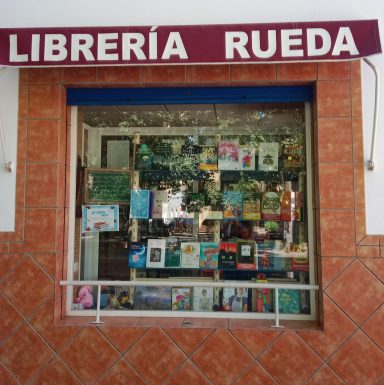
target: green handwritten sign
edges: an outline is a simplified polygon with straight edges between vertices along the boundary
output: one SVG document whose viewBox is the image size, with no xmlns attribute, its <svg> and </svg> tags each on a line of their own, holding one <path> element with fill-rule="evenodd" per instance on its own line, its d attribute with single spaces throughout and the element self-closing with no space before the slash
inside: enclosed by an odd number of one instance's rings
<svg viewBox="0 0 384 385">
<path fill-rule="evenodd" d="M 126 170 L 96 169 L 87 169 L 85 175 L 85 203 L 130 203 L 130 196 L 131 182 L 130 171 Z"/>
</svg>

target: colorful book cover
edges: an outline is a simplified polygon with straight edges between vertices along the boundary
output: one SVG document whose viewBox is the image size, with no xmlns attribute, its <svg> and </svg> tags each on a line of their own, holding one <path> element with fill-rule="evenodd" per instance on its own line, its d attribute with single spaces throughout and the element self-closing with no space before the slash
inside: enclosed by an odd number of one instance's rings
<svg viewBox="0 0 384 385">
<path fill-rule="evenodd" d="M 302 197 L 301 192 L 287 191 L 283 191 L 281 194 L 281 220 L 286 221 L 301 221 L 301 206 L 302 208 L 301 197 Z"/>
<path fill-rule="evenodd" d="M 281 208 L 280 197 L 278 193 L 273 191 L 268 191 L 270 192 L 263 192 L 262 194 L 261 207 L 261 219 L 264 220 L 280 220 L 281 212 Z"/>
<path fill-rule="evenodd" d="M 166 269 L 168 267 L 176 267 L 174 268 L 180 267 L 180 255 L 181 251 L 180 248 L 180 244 L 177 239 L 178 238 L 167 238 L 166 241 L 165 265 Z"/>
<path fill-rule="evenodd" d="M 279 149 L 279 143 L 275 142 L 269 143 L 261 142 L 259 145 L 258 170 L 263 171 L 278 171 Z"/>
<path fill-rule="evenodd" d="M 149 146 L 145 144 L 140 144 L 136 152 L 135 157 L 135 169 L 138 170 L 150 170 L 152 167 L 153 154 Z"/>
<path fill-rule="evenodd" d="M 241 312 L 248 312 L 248 288 L 241 287 L 233 288 L 223 287 L 222 307 L 224 311 Z"/>
<path fill-rule="evenodd" d="M 217 269 L 218 267 L 219 253 L 219 247 L 218 243 L 212 242 L 204 242 L 200 244 L 200 269 Z"/>
<path fill-rule="evenodd" d="M 227 141 L 220 141 L 218 148 L 218 166 L 219 170 L 235 170 L 239 169 L 239 147 L 238 142 L 234 141 L 230 141 L 226 140 Z"/>
<path fill-rule="evenodd" d="M 164 268 L 165 264 L 165 253 L 166 243 L 165 239 L 148 239 L 147 250 L 146 268 L 147 267 L 160 268 Z"/>
<path fill-rule="evenodd" d="M 228 219 L 242 219 L 243 203 L 243 193 L 238 191 L 224 191 L 222 200 L 223 210 L 223 218 Z"/>
<path fill-rule="evenodd" d="M 304 167 L 305 156 L 304 155 L 304 146 L 301 144 L 295 144 L 291 143 L 293 144 L 284 144 L 283 147 L 283 165 L 284 169 L 296 169 Z"/>
<path fill-rule="evenodd" d="M 252 309 L 253 311 L 266 313 L 271 311 L 272 305 L 272 297 L 273 293 L 272 290 L 264 288 L 258 288 L 252 290 Z M 256 283 L 268 283 L 268 281 L 265 274 L 261 273 L 256 276 Z"/>
<path fill-rule="evenodd" d="M 183 287 L 184 288 L 179 287 L 176 287 L 172 288 L 172 310 L 181 311 L 187 311 L 191 309 L 191 292 L 192 292 L 191 288 Z"/>
<path fill-rule="evenodd" d="M 257 268 L 257 245 L 255 241 L 237 241 L 237 254 L 236 267 L 237 269 L 256 270 Z"/>
<path fill-rule="evenodd" d="M 134 293 L 134 310 L 171 310 L 172 300 L 172 287 L 160 287 L 140 286 L 136 286 Z"/>
<path fill-rule="evenodd" d="M 239 150 L 239 169 L 242 170 L 248 171 L 255 170 L 255 150 L 256 149 L 252 148 L 241 147 Z"/>
<path fill-rule="evenodd" d="M 257 256 L 258 270 L 261 271 L 266 271 L 277 270 L 275 269 L 276 265 L 275 262 L 276 256 L 274 252 L 275 244 L 276 243 L 272 240 L 268 240 L 257 244 Z"/>
<path fill-rule="evenodd" d="M 308 272 L 309 270 L 309 261 L 308 244 L 304 242 L 300 243 L 293 243 L 290 245 L 290 249 L 291 271 L 295 271 Z"/>
<path fill-rule="evenodd" d="M 301 313 L 300 291 L 299 290 L 289 289 L 279 289 L 279 309 L 280 313 L 289 314 L 297 314 Z"/>
<path fill-rule="evenodd" d="M 259 192 L 246 192 L 243 196 L 243 220 L 260 220 L 261 218 L 261 193 Z"/>
<path fill-rule="evenodd" d="M 237 242 L 220 242 L 219 245 L 219 268 L 222 269 L 236 269 L 237 246 Z"/>
<path fill-rule="evenodd" d="M 130 213 L 130 219 L 148 219 L 150 214 L 151 192 L 152 191 L 146 190 L 133 189 L 135 190 L 131 190 Z"/>
<path fill-rule="evenodd" d="M 180 267 L 183 268 L 197 268 L 197 270 L 200 266 L 200 243 L 196 242 L 181 242 L 181 260 Z"/>
<path fill-rule="evenodd" d="M 201 146 L 200 159 L 199 169 L 202 170 L 207 170 L 216 171 L 218 168 L 218 151 L 216 146 Z"/>
<path fill-rule="evenodd" d="M 169 169 L 170 163 L 169 165 L 169 160 L 172 155 L 173 155 L 173 151 L 171 143 L 169 143 L 161 141 L 162 142 L 156 142 L 152 147 L 153 156 L 152 161 L 152 169 L 157 170 L 165 169 Z"/>
<path fill-rule="evenodd" d="M 135 269 L 145 268 L 146 266 L 147 251 L 145 245 L 141 243 L 135 242 L 136 243 L 132 243 L 129 245 L 129 249 L 128 266 L 131 268 L 137 268 Z"/>
<path fill-rule="evenodd" d="M 168 190 L 159 190 L 155 191 L 151 191 L 151 218 L 165 218 L 167 214 L 168 206 Z"/>
<path fill-rule="evenodd" d="M 211 287 L 194 287 L 193 290 L 193 308 L 192 306 L 193 311 L 196 311 L 209 312 L 213 310 L 213 288 Z"/>
</svg>

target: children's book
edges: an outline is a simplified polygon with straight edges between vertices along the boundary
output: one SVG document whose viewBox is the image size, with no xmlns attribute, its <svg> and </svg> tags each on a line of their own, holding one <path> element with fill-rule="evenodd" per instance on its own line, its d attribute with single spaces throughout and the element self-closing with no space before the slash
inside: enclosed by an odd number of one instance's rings
<svg viewBox="0 0 384 385">
<path fill-rule="evenodd" d="M 147 254 L 146 267 L 161 268 L 165 267 L 165 253 L 166 243 L 165 239 L 148 239 L 147 250 Z"/>
<path fill-rule="evenodd" d="M 152 147 L 153 156 L 152 163 L 152 169 L 156 170 L 163 169 L 168 169 L 170 165 L 169 162 L 170 157 L 173 155 L 173 150 L 172 145 L 173 144 L 162 141 L 155 143 Z"/>
<path fill-rule="evenodd" d="M 241 219 L 243 210 L 243 193 L 238 191 L 224 191 L 222 200 L 223 208 L 223 218 L 228 219 Z"/>
<path fill-rule="evenodd" d="M 236 267 L 237 269 L 256 270 L 257 268 L 257 245 L 255 241 L 251 241 L 247 240 L 248 241 L 237 241 L 237 256 Z"/>
<path fill-rule="evenodd" d="M 273 191 L 268 191 L 270 192 L 263 192 L 262 194 L 261 207 L 261 219 L 264 220 L 280 220 L 281 212 L 281 210 L 280 197 L 278 193 Z"/>
<path fill-rule="evenodd" d="M 138 170 L 150 170 L 152 167 L 153 154 L 149 146 L 145 144 L 140 144 L 136 152 L 135 157 L 135 169 Z"/>
<path fill-rule="evenodd" d="M 308 245 L 305 241 L 301 243 L 292 243 L 290 246 L 291 271 L 295 271 L 308 272 L 309 270 L 309 260 Z"/>
<path fill-rule="evenodd" d="M 218 166 L 219 170 L 235 170 L 239 169 L 239 147 L 238 142 L 234 141 L 224 140 L 219 142 L 218 151 Z"/>
<path fill-rule="evenodd" d="M 155 191 L 151 191 L 151 218 L 165 218 L 167 214 L 168 206 L 168 190 L 159 190 Z"/>
<path fill-rule="evenodd" d="M 300 292 L 299 290 L 287 289 L 279 289 L 279 309 L 280 313 L 291 314 L 297 314 L 301 312 Z"/>
<path fill-rule="evenodd" d="M 130 219 L 148 219 L 150 214 L 151 190 L 143 190 L 135 189 L 131 190 L 130 213 Z"/>
<path fill-rule="evenodd" d="M 288 170 L 291 169 L 299 169 L 303 167 L 304 165 L 305 158 L 304 153 L 304 148 L 302 144 L 284 144 L 283 147 L 283 167 Z"/>
<path fill-rule="evenodd" d="M 209 170 L 216 171 L 218 168 L 218 151 L 216 146 L 201 146 L 200 159 L 199 169 L 202 170 Z"/>
<path fill-rule="evenodd" d="M 222 307 L 224 311 L 243 312 L 248 312 L 248 288 L 240 287 L 235 288 L 231 288 L 225 287 L 224 289 L 223 287 Z"/>
<path fill-rule="evenodd" d="M 196 242 L 181 242 L 181 260 L 180 267 L 183 268 L 197 268 L 197 270 L 200 266 L 200 243 Z"/>
<path fill-rule="evenodd" d="M 208 312 L 213 310 L 213 288 L 209 287 L 194 287 L 193 290 L 193 305 L 192 310 L 197 311 Z"/>
<path fill-rule="evenodd" d="M 219 245 L 219 268 L 222 269 L 236 269 L 237 244 L 236 242 L 220 242 Z"/>
<path fill-rule="evenodd" d="M 191 292 L 192 292 L 191 288 L 183 287 L 184 288 L 175 287 L 173 288 L 172 289 L 172 310 L 185 311 L 190 310 L 191 308 Z"/>
<path fill-rule="evenodd" d="M 261 218 L 261 193 L 259 192 L 247 192 L 243 194 L 243 220 L 260 220 Z"/>
<path fill-rule="evenodd" d="M 138 269 L 147 267 L 146 266 L 146 262 L 147 254 L 146 246 L 142 243 L 134 242 L 129 245 L 129 250 L 128 265 L 130 268 L 134 268 Z"/>
<path fill-rule="evenodd" d="M 200 244 L 200 269 L 217 269 L 218 267 L 219 251 L 219 247 L 218 243 L 212 242 L 204 242 Z"/>
<path fill-rule="evenodd" d="M 274 251 L 275 246 L 275 242 L 272 240 L 268 240 L 257 244 L 257 258 L 258 270 L 261 271 L 268 271 L 275 270 L 276 265 L 275 260 L 276 259 Z"/>
<path fill-rule="evenodd" d="M 172 287 L 160 287 L 140 286 L 136 286 L 134 293 L 134 310 L 171 310 L 172 298 Z"/>
<path fill-rule="evenodd" d="M 281 194 L 281 220 L 286 221 L 301 221 L 301 209 L 302 205 L 301 200 L 301 192 L 287 191 L 283 191 Z"/>
<path fill-rule="evenodd" d="M 180 244 L 176 238 L 171 237 L 166 239 L 166 244 L 165 263 L 165 267 L 180 267 L 180 255 L 181 251 L 180 248 Z"/>
<path fill-rule="evenodd" d="M 241 170 L 250 171 L 255 170 L 255 150 L 254 148 L 246 147 L 241 147 L 239 150 L 239 169 Z"/>
<path fill-rule="evenodd" d="M 270 312 L 272 307 L 272 297 L 273 293 L 271 289 L 261 288 L 252 289 L 252 310 L 258 312 L 264 312 L 262 313 Z M 251 279 L 256 281 L 256 283 L 268 283 L 268 281 L 265 274 L 261 273 L 256 275 L 256 279 Z"/>
<path fill-rule="evenodd" d="M 269 143 L 262 142 L 259 144 L 259 148 L 258 169 L 261 171 L 278 171 L 279 148 L 279 143 L 275 142 Z"/>
</svg>

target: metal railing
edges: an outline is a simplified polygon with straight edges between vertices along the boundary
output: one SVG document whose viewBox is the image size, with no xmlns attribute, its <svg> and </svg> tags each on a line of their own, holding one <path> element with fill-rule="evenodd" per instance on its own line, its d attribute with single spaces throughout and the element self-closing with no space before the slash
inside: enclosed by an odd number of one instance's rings
<svg viewBox="0 0 384 385">
<path fill-rule="evenodd" d="M 83 281 L 77 280 L 71 280 L 67 281 L 63 280 L 59 282 L 61 286 L 67 286 L 71 287 L 78 286 L 97 286 L 96 313 L 96 319 L 90 323 L 99 324 L 103 323 L 100 319 L 101 288 L 106 286 L 119 287 L 138 287 L 142 286 L 159 287 L 203 287 L 222 288 L 226 287 L 233 288 L 241 287 L 253 289 L 269 289 L 274 290 L 274 303 L 279 304 L 279 289 L 285 289 L 296 290 L 315 291 L 319 291 L 319 286 L 315 285 L 282 283 L 254 283 L 247 281 L 221 281 L 217 282 L 205 281 L 175 281 L 177 280 L 168 281 L 160 280 L 156 281 L 150 280 L 136 281 L 105 281 L 87 280 Z M 274 306 L 274 319 L 275 323 L 270 327 L 277 328 L 283 327 L 280 324 L 280 317 L 279 306 Z M 130 311 L 131 315 L 136 315 L 134 310 Z M 258 313 L 261 314 L 268 314 L 266 313 Z M 178 311 L 177 314 L 182 313 Z M 187 312 L 190 314 L 194 312 Z"/>
</svg>

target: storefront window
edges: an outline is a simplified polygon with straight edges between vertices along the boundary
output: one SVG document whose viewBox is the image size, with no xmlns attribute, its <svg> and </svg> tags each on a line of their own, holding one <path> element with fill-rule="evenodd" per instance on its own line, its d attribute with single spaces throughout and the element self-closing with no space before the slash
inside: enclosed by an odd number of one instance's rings
<svg viewBox="0 0 384 385">
<path fill-rule="evenodd" d="M 77 123 L 77 142 L 76 209 L 72 279 L 78 280 L 154 282 L 183 282 L 183 286 L 102 286 L 100 309 L 133 314 L 137 311 L 177 311 L 221 313 L 230 312 L 265 315 L 273 312 L 276 305 L 272 289 L 246 288 L 248 282 L 298 284 L 314 284 L 311 196 L 308 196 L 310 143 L 308 117 L 309 110 L 304 103 L 239 103 L 235 104 L 173 104 L 129 106 L 87 106 L 78 108 Z M 279 293 L 279 313 L 300 316 L 312 314 L 315 306 L 310 291 L 282 288 Z M 74 287 L 72 310 L 94 309 L 96 305 L 94 287 Z M 236 282 L 236 287 L 213 288 L 204 284 L 216 282 Z M 188 285 L 199 281 L 199 286 Z"/>
</svg>

